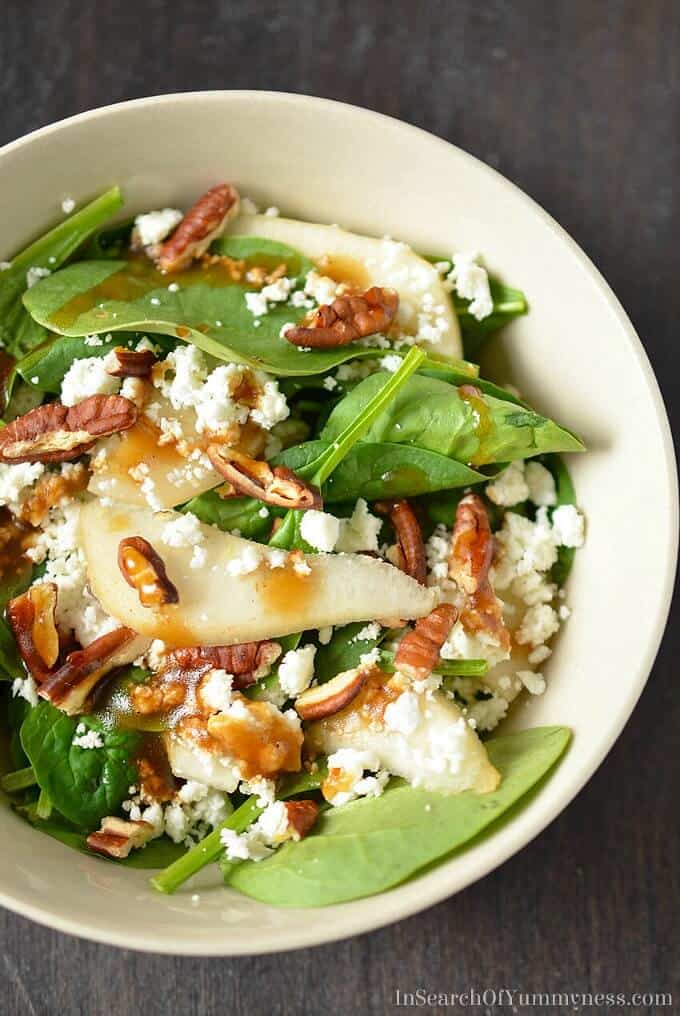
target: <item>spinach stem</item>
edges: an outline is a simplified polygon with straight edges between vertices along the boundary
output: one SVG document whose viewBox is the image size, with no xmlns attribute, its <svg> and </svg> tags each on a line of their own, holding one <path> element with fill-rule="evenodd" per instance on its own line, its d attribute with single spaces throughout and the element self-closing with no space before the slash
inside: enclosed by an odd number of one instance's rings
<svg viewBox="0 0 680 1016">
<path fill-rule="evenodd" d="M 41 789 L 36 806 L 36 815 L 38 819 L 46 820 L 50 817 L 52 810 L 52 803 L 49 797 L 45 791 Z"/>
<path fill-rule="evenodd" d="M 486 660 L 479 659 L 447 660 L 440 659 L 433 670 L 433 674 L 444 676 L 482 677 L 488 672 L 488 664 Z M 394 653 L 387 650 L 381 650 L 380 661 L 381 669 L 388 673 L 392 673 L 396 669 L 394 665 Z"/>
<path fill-rule="evenodd" d="M 224 849 L 220 837 L 222 830 L 229 829 L 239 833 L 245 831 L 258 817 L 263 809 L 258 806 L 256 797 L 250 797 L 221 824 L 200 842 L 171 864 L 158 875 L 150 880 L 152 885 L 163 893 L 171 894 L 186 881 L 208 864 L 218 859 Z"/>
<path fill-rule="evenodd" d="M 7 774 L 0 779 L 0 787 L 7 793 L 14 793 L 28 788 L 36 784 L 36 777 L 32 765 Z"/>
</svg>

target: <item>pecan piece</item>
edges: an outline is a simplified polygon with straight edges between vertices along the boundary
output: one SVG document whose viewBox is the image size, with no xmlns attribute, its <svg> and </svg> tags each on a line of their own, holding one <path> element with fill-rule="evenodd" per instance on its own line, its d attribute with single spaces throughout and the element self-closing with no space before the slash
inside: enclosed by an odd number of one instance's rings
<svg viewBox="0 0 680 1016">
<path fill-rule="evenodd" d="M 287 340 L 295 345 L 316 348 L 331 348 L 346 345 L 358 339 L 386 330 L 395 318 L 399 305 L 399 296 L 395 290 L 374 286 L 357 296 L 339 296 L 331 303 L 316 308 L 309 316 L 306 324 L 289 328 L 284 333 Z"/>
<path fill-rule="evenodd" d="M 87 846 L 92 851 L 114 859 L 122 859 L 127 857 L 133 849 L 137 849 L 144 846 L 154 835 L 154 829 L 152 825 L 144 821 L 129 821 L 113 816 L 109 816 L 102 819 L 100 829 L 87 837 Z"/>
<path fill-rule="evenodd" d="M 266 503 L 282 507 L 306 510 L 313 508 L 318 509 L 323 506 L 321 494 L 317 488 L 307 483 L 291 470 L 283 466 L 270 467 L 267 462 L 254 459 L 240 452 L 222 445 L 212 444 L 207 447 L 207 454 L 213 466 L 230 484 L 231 490 L 224 492 L 222 496 L 233 496 L 244 494 L 258 499 Z"/>
<path fill-rule="evenodd" d="M 359 667 L 339 673 L 323 684 L 311 687 L 300 694 L 295 701 L 294 706 L 301 719 L 309 721 L 323 719 L 340 711 L 351 703 L 357 696 L 366 682 L 370 669 L 365 667 Z"/>
<path fill-rule="evenodd" d="M 55 621 L 55 612 L 57 601 L 57 585 L 50 582 L 43 582 L 33 586 L 20 596 L 10 600 L 7 609 L 7 618 L 20 654 L 31 676 L 40 683 L 45 680 L 56 663 L 59 655 L 59 636 Z"/>
<path fill-rule="evenodd" d="M 113 351 L 117 362 L 114 368 L 107 371 L 110 375 L 121 378 L 136 377 L 145 378 L 149 376 L 152 368 L 157 359 L 156 354 L 151 350 L 131 350 L 124 347 L 116 347 Z"/>
<path fill-rule="evenodd" d="M 163 561 L 148 541 L 139 536 L 123 538 L 119 543 L 118 556 L 118 566 L 127 584 L 137 591 L 142 605 L 146 607 L 156 607 L 179 602 L 178 591 L 167 575 Z"/>
<path fill-rule="evenodd" d="M 85 648 L 70 652 L 63 665 L 47 678 L 39 689 L 39 695 L 68 715 L 75 715 L 83 711 L 88 698 L 97 683 L 114 668 L 130 662 L 138 656 L 148 644 L 148 640 L 142 638 L 130 628 L 120 627 L 100 637 Z"/>
<path fill-rule="evenodd" d="M 279 643 L 271 641 L 245 643 L 229 646 L 201 646 L 175 649 L 167 654 L 166 668 L 177 668 L 183 671 L 205 672 L 211 669 L 221 669 L 234 676 L 233 686 L 236 689 L 241 689 L 269 674 L 272 664 L 281 656 L 281 647 Z"/>
<path fill-rule="evenodd" d="M 381 501 L 374 504 L 375 510 L 380 514 L 388 515 L 396 533 L 399 551 L 400 568 L 422 585 L 426 584 L 427 569 L 425 548 L 421 528 L 416 516 L 407 500 L 401 500 L 392 502 Z"/>
<path fill-rule="evenodd" d="M 445 603 L 435 608 L 428 616 L 417 621 L 413 630 L 409 632 L 401 639 L 395 655 L 395 668 L 415 680 L 423 680 L 431 674 L 439 659 L 440 650 L 457 619 L 458 613 L 453 605 Z"/>
<path fill-rule="evenodd" d="M 73 459 L 90 449 L 97 439 L 128 429 L 136 422 L 137 408 L 127 399 L 120 396 L 93 395 L 72 407 L 67 407 L 57 402 L 35 408 L 6 426 L 0 432 L 0 461 L 8 463 L 31 462 L 55 462 Z"/>
<path fill-rule="evenodd" d="M 237 191 L 232 185 L 225 183 L 210 188 L 187 212 L 179 224 L 167 240 L 161 245 L 157 260 L 159 268 L 164 271 L 179 271 L 187 266 L 206 251 L 214 239 L 221 235 L 228 221 L 238 213 L 240 199 Z"/>
<path fill-rule="evenodd" d="M 461 614 L 461 622 L 470 632 L 486 631 L 492 634 L 502 646 L 509 649 L 510 639 L 502 617 L 502 606 L 492 589 L 488 576 L 494 553 L 494 541 L 484 503 L 477 495 L 467 494 L 458 504 L 453 531 L 449 561 L 449 575 L 466 595 L 466 601 Z"/>
<path fill-rule="evenodd" d="M 285 802 L 285 806 L 288 822 L 286 838 L 298 841 L 306 836 L 314 825 L 318 817 L 319 807 L 317 803 L 310 799 L 304 799 Z"/>
<path fill-rule="evenodd" d="M 19 511 L 19 519 L 37 528 L 43 521 L 48 514 L 49 509 L 64 499 L 72 496 L 84 490 L 87 486 L 89 478 L 89 472 L 85 465 L 81 463 L 72 464 L 67 473 L 45 473 L 38 481 L 33 491 L 22 504 Z"/>
</svg>

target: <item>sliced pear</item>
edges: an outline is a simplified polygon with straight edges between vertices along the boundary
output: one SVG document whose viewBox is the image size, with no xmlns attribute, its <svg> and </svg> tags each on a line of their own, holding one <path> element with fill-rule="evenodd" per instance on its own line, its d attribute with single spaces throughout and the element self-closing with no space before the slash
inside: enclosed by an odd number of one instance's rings
<svg viewBox="0 0 680 1016">
<path fill-rule="evenodd" d="M 389 725 L 389 707 L 399 708 L 398 699 L 386 704 L 382 719 L 376 712 L 377 700 L 374 691 L 369 703 L 362 693 L 343 711 L 309 726 L 306 732 L 306 744 L 315 751 L 329 755 L 344 748 L 373 752 L 385 770 L 427 790 L 448 794 L 469 790 L 483 793 L 494 790 L 501 778 L 489 760 L 485 748 L 456 705 L 440 693 L 420 694 L 410 691 L 403 693 L 410 696 L 409 723 L 396 730 Z"/>
<path fill-rule="evenodd" d="M 262 215 L 241 215 L 230 224 L 228 232 L 234 235 L 258 236 L 287 244 L 316 262 L 319 273 L 366 288 L 372 285 L 388 286 L 396 289 L 400 297 L 399 321 L 404 331 L 415 335 L 419 312 L 427 312 L 427 306 L 437 309 L 434 318 L 444 322 L 445 327 L 438 342 L 423 341 L 423 348 L 441 358 L 460 359 L 463 355 L 459 324 L 449 296 L 436 269 L 407 245 L 390 240 L 373 238 L 349 232 L 338 227 Z"/>
<path fill-rule="evenodd" d="M 179 518 L 176 512 L 159 512 L 123 505 L 106 506 L 92 500 L 80 510 L 80 542 L 86 558 L 89 587 L 109 614 L 142 634 L 176 646 L 231 644 L 274 638 L 304 630 L 373 619 L 377 616 L 417 618 L 428 614 L 435 606 L 436 592 L 421 585 L 391 565 L 361 554 L 288 556 L 284 566 L 270 567 L 268 548 L 201 524 L 203 563 L 191 568 L 194 547 L 169 547 L 161 539 L 166 525 Z M 117 565 L 118 542 L 127 536 L 140 536 L 148 540 L 164 562 L 168 576 L 179 592 L 179 603 L 156 609 L 142 607 L 137 592 L 127 585 Z M 233 573 L 251 567 L 245 574 Z"/>
</svg>

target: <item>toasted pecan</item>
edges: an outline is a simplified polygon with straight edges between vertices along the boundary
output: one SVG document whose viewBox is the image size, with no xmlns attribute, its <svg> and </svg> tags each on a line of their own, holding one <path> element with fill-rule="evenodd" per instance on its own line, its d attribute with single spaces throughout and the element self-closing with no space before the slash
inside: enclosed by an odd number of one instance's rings
<svg viewBox="0 0 680 1016">
<path fill-rule="evenodd" d="M 311 312 L 304 324 L 285 329 L 285 338 L 294 345 L 316 348 L 331 348 L 346 345 L 358 339 L 386 330 L 395 318 L 399 305 L 399 296 L 395 290 L 374 286 L 357 296 L 339 296 L 330 304 L 322 305 Z"/>
<path fill-rule="evenodd" d="M 452 604 L 444 603 L 438 606 L 427 616 L 417 621 L 413 630 L 409 632 L 401 639 L 395 655 L 395 667 L 402 673 L 417 680 L 425 679 L 435 669 L 441 649 L 457 619 L 458 614 L 456 609 Z"/>
<path fill-rule="evenodd" d="M 31 676 L 40 683 L 45 680 L 56 663 L 59 655 L 59 636 L 55 621 L 55 612 L 57 601 L 57 585 L 50 582 L 43 582 L 32 586 L 20 596 L 10 600 L 7 609 L 7 618 L 19 652 Z"/>
<path fill-rule="evenodd" d="M 288 838 L 298 841 L 306 836 L 310 831 L 318 818 L 319 810 L 318 804 L 310 799 L 302 799 L 293 801 L 287 801 L 284 805 L 286 810 L 288 822 Z"/>
<path fill-rule="evenodd" d="M 158 256 L 157 263 L 161 270 L 174 272 L 183 269 L 207 250 L 211 242 L 222 233 L 228 221 L 239 212 L 239 194 L 231 184 L 223 183 L 210 189 L 187 211 L 179 224 L 170 236 L 161 246 Z"/>
<path fill-rule="evenodd" d="M 124 347 L 116 347 L 113 352 L 116 358 L 116 364 L 113 369 L 109 368 L 108 373 L 113 376 L 121 378 L 136 377 L 145 378 L 149 376 L 152 368 L 157 359 L 156 354 L 151 349 L 139 350 L 131 350 Z"/>
<path fill-rule="evenodd" d="M 0 431 L 0 461 L 8 463 L 31 462 L 55 462 L 73 459 L 90 449 L 97 439 L 128 429 L 136 422 L 137 410 L 133 403 L 124 397 L 112 395 L 93 395 L 74 406 L 67 407 L 57 402 L 37 407 L 15 420 Z"/>
<path fill-rule="evenodd" d="M 101 820 L 100 829 L 87 837 L 87 847 L 94 852 L 102 854 L 113 859 L 122 859 L 128 857 L 131 851 L 145 845 L 154 835 L 154 829 L 152 825 L 144 821 L 129 821 L 113 816 L 108 816 Z"/>
<path fill-rule="evenodd" d="M 138 592 L 140 603 L 146 607 L 155 607 L 179 602 L 179 595 L 175 586 L 168 578 L 163 560 L 147 540 L 139 536 L 133 536 L 122 539 L 119 544 L 118 555 L 118 566 L 125 581 Z"/>
<path fill-rule="evenodd" d="M 140 652 L 139 637 L 131 628 L 120 627 L 100 637 L 85 648 L 69 653 L 64 663 L 42 683 L 39 689 L 39 695 L 68 715 L 74 715 L 83 711 L 88 698 L 97 683 L 114 668 L 130 661 Z"/>
<path fill-rule="evenodd" d="M 391 501 L 384 501 L 376 502 L 374 506 L 376 511 L 380 514 L 387 514 L 395 530 L 401 555 L 400 559 L 403 570 L 421 584 L 425 584 L 427 575 L 426 554 L 420 525 L 416 516 L 407 500 Z"/>
<path fill-rule="evenodd" d="M 86 466 L 81 463 L 75 463 L 69 467 L 68 473 L 58 472 L 49 472 L 40 477 L 35 487 L 22 503 L 18 514 L 21 521 L 37 527 L 43 522 L 51 507 L 58 504 L 64 499 L 72 496 L 84 490 L 87 486 L 90 474 Z"/>
<path fill-rule="evenodd" d="M 269 673 L 271 666 L 281 654 L 281 647 L 278 642 L 270 641 L 244 643 L 230 646 L 201 646 L 174 649 L 167 654 L 165 667 L 169 670 L 191 671 L 199 673 L 214 669 L 221 669 L 234 676 L 233 687 L 239 689 L 253 683 Z"/>
<path fill-rule="evenodd" d="M 458 504 L 452 536 L 451 549 L 449 557 L 449 574 L 466 596 L 465 604 L 461 612 L 461 620 L 465 628 L 473 632 L 485 631 L 493 635 L 503 647 L 509 648 L 510 638 L 502 617 L 502 606 L 492 589 L 489 574 L 494 552 L 494 540 L 485 506 L 478 494 L 467 494 Z"/>
<path fill-rule="evenodd" d="M 283 466 L 270 467 L 267 462 L 254 459 L 234 449 L 223 445 L 211 444 L 207 449 L 208 456 L 214 468 L 225 478 L 232 488 L 231 496 L 243 494 L 256 498 L 266 503 L 290 509 L 320 509 L 323 503 L 320 491 L 302 479 L 291 470 Z M 225 496 L 225 492 L 221 489 L 221 496 Z"/>
</svg>

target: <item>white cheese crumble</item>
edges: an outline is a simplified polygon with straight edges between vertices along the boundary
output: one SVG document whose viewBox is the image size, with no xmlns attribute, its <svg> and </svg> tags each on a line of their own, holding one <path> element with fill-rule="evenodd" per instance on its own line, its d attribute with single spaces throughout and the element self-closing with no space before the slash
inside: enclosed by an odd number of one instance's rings
<svg viewBox="0 0 680 1016">
<path fill-rule="evenodd" d="M 199 693 L 200 701 L 204 708 L 217 712 L 223 712 L 229 709 L 232 703 L 232 694 L 233 676 L 222 669 L 215 668 L 209 671 L 201 680 Z"/>
<path fill-rule="evenodd" d="M 377 622 L 370 622 L 357 632 L 353 638 L 351 642 L 370 641 L 378 639 L 381 634 L 381 625 Z"/>
<path fill-rule="evenodd" d="M 46 468 L 42 463 L 26 463 L 8 464 L 0 463 L 0 506 L 8 506 L 12 512 L 18 511 L 26 493 L 41 476 Z"/>
<path fill-rule="evenodd" d="M 414 732 L 420 723 L 421 717 L 419 701 L 416 693 L 411 691 L 404 691 L 397 699 L 387 705 L 384 714 L 385 725 L 390 730 L 408 736 Z"/>
<path fill-rule="evenodd" d="M 51 273 L 50 269 L 34 266 L 29 268 L 26 274 L 26 285 L 29 290 L 31 288 L 42 279 L 48 277 Z"/>
<path fill-rule="evenodd" d="M 311 509 L 304 512 L 300 525 L 300 530 L 302 537 L 311 547 L 324 552 L 330 552 L 334 549 L 340 535 L 340 520 L 331 514 L 322 511 Z"/>
<path fill-rule="evenodd" d="M 560 545 L 571 548 L 578 548 L 584 545 L 584 517 L 574 505 L 562 505 L 555 509 L 552 516 L 552 523 L 555 534 L 556 542 Z"/>
<path fill-rule="evenodd" d="M 525 464 L 525 479 L 528 487 L 530 500 L 537 506 L 553 506 L 556 502 L 556 487 L 554 478 L 551 472 L 539 462 L 531 461 Z"/>
<path fill-rule="evenodd" d="M 160 210 L 156 210 L 138 215 L 135 219 L 135 229 L 141 245 L 145 247 L 158 244 L 170 234 L 183 218 L 183 213 L 177 209 L 167 208 Z"/>
<path fill-rule="evenodd" d="M 101 733 L 93 729 L 87 729 L 84 723 L 79 723 L 76 729 L 76 733 L 72 740 L 72 745 L 87 750 L 102 748 L 105 744 Z"/>
<path fill-rule="evenodd" d="M 90 396 L 99 394 L 108 395 L 116 394 L 120 387 L 120 380 L 108 373 L 107 357 L 88 357 L 73 361 L 63 379 L 61 389 L 61 402 L 67 406 L 73 406 Z"/>
<path fill-rule="evenodd" d="M 522 462 L 513 462 L 497 477 L 486 486 L 486 493 L 490 500 L 499 506 L 510 507 L 527 500 L 529 496 L 529 488 L 524 475 L 524 467 Z"/>
<path fill-rule="evenodd" d="M 360 797 L 376 797 L 381 795 L 389 778 L 389 773 L 380 769 L 380 759 L 374 752 L 357 750 L 350 748 L 342 748 L 328 756 L 328 770 L 340 770 L 342 774 L 341 779 L 348 782 L 349 788 L 333 794 L 328 800 L 336 808 Z M 367 771 L 369 775 L 363 776 Z"/>
<path fill-rule="evenodd" d="M 266 285 L 258 292 L 249 292 L 245 294 L 246 307 L 255 318 L 262 317 L 268 313 L 269 305 L 275 303 L 284 303 L 288 300 L 295 281 L 286 277 L 282 277 Z"/>
<path fill-rule="evenodd" d="M 481 321 L 492 313 L 493 305 L 487 272 L 477 261 L 478 255 L 474 253 L 462 253 L 453 254 L 451 271 L 447 277 L 447 281 L 452 284 L 461 298 L 471 301 L 469 305 L 469 311 L 476 319 Z"/>
<path fill-rule="evenodd" d="M 12 696 L 23 698 L 30 706 L 34 707 L 38 705 L 37 685 L 35 681 L 30 675 L 25 678 L 17 678 L 12 681 Z"/>
<path fill-rule="evenodd" d="M 533 695 L 540 695 L 545 691 L 546 683 L 542 674 L 529 670 L 522 670 L 517 672 L 517 678 L 519 678 L 526 689 Z"/>
<path fill-rule="evenodd" d="M 366 501 L 360 498 L 356 503 L 351 518 L 340 520 L 340 531 L 336 546 L 337 552 L 350 553 L 364 551 L 378 551 L 378 537 L 382 524 L 382 519 L 371 514 Z"/>
<path fill-rule="evenodd" d="M 193 548 L 190 563 L 192 569 L 200 568 L 205 565 L 207 558 L 207 553 L 202 544 L 206 541 L 198 518 L 189 511 L 165 524 L 161 536 L 162 542 L 171 547 L 178 548 L 189 547 Z"/>
<path fill-rule="evenodd" d="M 322 275 L 314 270 L 311 270 L 306 277 L 304 288 L 304 292 L 320 305 L 331 304 L 336 297 L 338 292 L 338 283 L 330 277 Z"/>
<path fill-rule="evenodd" d="M 61 202 L 61 207 L 64 214 L 69 215 L 73 212 L 76 206 L 75 200 L 70 196 L 66 196 Z"/>
<path fill-rule="evenodd" d="M 278 673 L 280 686 L 287 696 L 292 698 L 301 694 L 311 683 L 314 676 L 314 659 L 316 652 L 316 646 L 310 644 L 301 648 L 287 652 L 280 663 Z"/>
<path fill-rule="evenodd" d="M 247 544 L 241 549 L 240 554 L 227 562 L 226 567 L 227 574 L 231 576 L 237 576 L 249 574 L 257 569 L 263 561 L 264 555 L 263 551 L 255 544 Z"/>
</svg>

